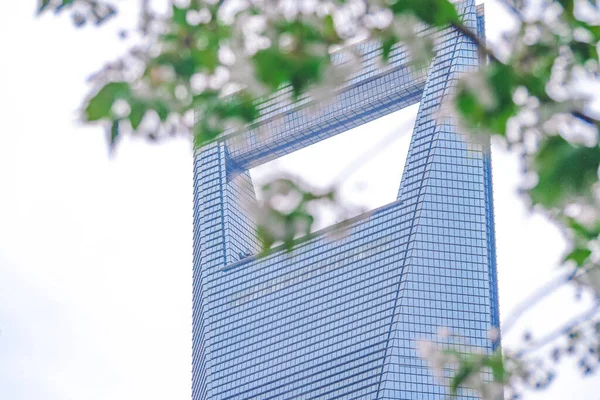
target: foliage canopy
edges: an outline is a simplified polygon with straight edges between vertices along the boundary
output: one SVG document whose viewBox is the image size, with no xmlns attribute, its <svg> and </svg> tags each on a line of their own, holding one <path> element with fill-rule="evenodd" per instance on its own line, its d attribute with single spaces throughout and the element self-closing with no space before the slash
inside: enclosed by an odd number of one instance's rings
<svg viewBox="0 0 600 400">
<path fill-rule="evenodd" d="M 285 0 L 174 0 L 167 15 L 155 13 L 148 0 L 144 0 L 140 9 L 139 44 L 95 75 L 89 97 L 84 102 L 82 119 L 105 126 L 111 150 L 123 135 L 130 134 L 157 140 L 183 132 L 190 133 L 197 148 L 211 142 L 225 133 L 237 132 L 260 117 L 259 101 L 280 88 L 289 87 L 294 100 L 340 84 L 353 70 L 332 62 L 333 49 L 345 49 L 353 57 L 348 43 L 372 39 L 380 43 L 383 64 L 394 46 L 405 45 L 416 63 L 430 58 L 434 43 L 416 37 L 415 30 L 424 24 L 433 29 L 455 29 L 475 42 L 490 63 L 463 77 L 449 105 L 464 128 L 476 135 L 494 135 L 524 158 L 524 194 L 531 205 L 551 216 L 563 229 L 572 247 L 564 259 L 565 267 L 572 270 L 567 279 L 596 294 L 600 293 L 598 236 L 600 232 L 600 149 L 598 143 L 600 112 L 593 109 L 594 94 L 588 88 L 599 87 L 600 8 L 595 0 L 499 0 L 517 22 L 517 28 L 508 33 L 502 43 L 486 44 L 463 24 L 452 0 L 334 0 L 297 2 Z M 551 380 L 551 373 L 534 374 L 528 350 L 487 355 L 466 355 L 446 350 L 435 353 L 439 362 L 460 365 L 450 384 L 455 389 L 468 383 L 473 386 L 473 377 L 483 370 L 491 369 L 495 384 L 515 388 L 523 384 L 541 388 Z M 298 195 L 298 205 L 284 212 L 269 204 L 265 213 L 285 223 L 278 237 L 265 223 L 257 229 L 266 253 L 272 244 L 281 242 L 291 249 L 297 236 L 309 233 L 314 219 L 306 206 L 313 201 L 336 201 L 335 193 L 314 193 L 290 179 L 270 183 L 266 189 L 283 188 Z M 554 348 L 551 354 L 578 354 L 583 372 L 590 373 L 600 361 L 598 302 L 593 310 L 560 331 L 569 335 L 569 344 L 564 349 Z M 105 0 L 38 0 L 38 13 L 70 13 L 75 26 L 102 25 L 117 13 L 117 5 Z M 490 399 L 501 396 L 482 381 L 479 392 Z M 587 353 L 576 353 L 581 343 Z"/>
</svg>

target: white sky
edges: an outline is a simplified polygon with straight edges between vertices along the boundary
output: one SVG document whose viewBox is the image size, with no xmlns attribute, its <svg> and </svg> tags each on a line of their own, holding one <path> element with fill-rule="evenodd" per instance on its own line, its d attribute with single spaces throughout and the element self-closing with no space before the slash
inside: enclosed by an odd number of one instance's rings
<svg viewBox="0 0 600 400">
<path fill-rule="evenodd" d="M 181 139 L 156 145 L 133 139 L 124 140 L 113 159 L 109 159 L 102 129 L 83 127 L 75 122 L 76 110 L 88 89 L 84 79 L 105 61 L 116 57 L 124 47 L 113 32 L 132 23 L 133 14 L 124 12 L 119 20 L 102 29 L 73 30 L 68 21 L 49 17 L 33 19 L 34 0 L 6 3 L 0 14 L 0 112 L 3 121 L 0 136 L 0 398 L 10 400 L 85 400 L 189 399 L 191 394 L 192 158 L 189 141 Z M 565 245 L 557 229 L 539 215 L 531 215 L 516 192 L 520 169 L 516 159 L 495 146 L 493 150 L 496 223 L 501 312 L 503 319 L 530 291 L 552 277 Z M 301 170 L 314 184 L 323 184 L 336 174 L 336 168 L 349 164 L 364 148 L 357 138 L 373 144 L 411 117 L 410 110 L 324 144 L 322 149 L 279 162 L 283 169 Z M 395 198 L 407 146 L 408 132 L 342 189 L 349 197 L 371 206 L 381 205 Z M 519 327 L 505 337 L 504 345 L 519 342 L 519 328 L 532 328 L 540 334 L 573 315 L 581 306 L 574 303 L 572 290 L 566 289 L 526 314 Z M 550 391 L 527 395 L 526 399 L 598 399 L 599 376 L 583 379 L 574 371 L 575 361 L 566 361 Z M 496 37 L 507 19 L 491 1 L 487 10 L 489 39 Z"/>
</svg>

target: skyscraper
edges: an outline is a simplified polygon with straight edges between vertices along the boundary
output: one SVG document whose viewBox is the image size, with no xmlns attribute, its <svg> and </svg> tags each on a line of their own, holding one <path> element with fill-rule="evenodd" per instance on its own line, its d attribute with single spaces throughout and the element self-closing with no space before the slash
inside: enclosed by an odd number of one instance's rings
<svg viewBox="0 0 600 400">
<path fill-rule="evenodd" d="M 433 337 L 441 327 L 447 327 L 484 351 L 492 351 L 489 328 L 499 325 L 490 155 L 487 150 L 467 142 L 449 118 L 445 118 L 439 109 L 461 73 L 478 67 L 479 57 L 475 43 L 450 27 L 439 34 L 425 29 L 420 34 L 437 36 L 436 55 L 429 67 L 418 68 L 410 64 L 407 51 L 401 47 L 394 51 L 388 67 L 377 67 L 378 52 L 372 42 L 357 45 L 363 64 L 362 70 L 337 90 L 334 102 L 322 105 L 307 98 L 293 104 L 284 89 L 263 105 L 259 126 L 234 139 L 226 138 L 200 150 L 195 157 L 194 192 L 193 399 L 443 399 L 447 388 L 435 380 L 414 347 L 417 339 Z M 264 258 L 256 258 L 258 248 L 252 216 L 245 207 L 255 199 L 248 169 L 416 103 L 420 104 L 397 200 L 373 211 L 370 217 L 353 221 L 350 235 L 335 242 L 321 234 L 297 246 L 293 253 L 275 252 Z M 483 37 L 483 9 L 475 7 L 474 0 L 457 2 L 466 26 Z"/>
</svg>

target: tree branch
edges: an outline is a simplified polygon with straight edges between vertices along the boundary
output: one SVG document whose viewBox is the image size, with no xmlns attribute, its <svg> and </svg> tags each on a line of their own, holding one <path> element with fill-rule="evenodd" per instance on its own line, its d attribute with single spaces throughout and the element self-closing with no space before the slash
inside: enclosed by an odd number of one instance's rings
<svg viewBox="0 0 600 400">
<path fill-rule="evenodd" d="M 597 300 L 591 308 L 574 318 L 573 318 L 559 328 L 544 336 L 540 339 L 533 342 L 528 343 L 528 346 L 516 353 L 517 357 L 521 357 L 526 354 L 530 353 L 552 342 L 561 336 L 570 332 L 580 324 L 588 320 L 596 314 L 600 308 L 600 302 Z"/>
<path fill-rule="evenodd" d="M 598 122 L 598 120 L 582 112 L 578 111 L 574 111 L 570 113 L 575 117 L 580 119 L 592 125 L 596 125 Z"/>
<path fill-rule="evenodd" d="M 451 26 L 459 32 L 473 41 L 479 49 L 485 53 L 493 62 L 502 63 L 497 57 L 493 51 L 487 47 L 485 43 L 481 40 L 477 34 L 462 24 L 460 23 L 453 23 Z"/>
<path fill-rule="evenodd" d="M 487 55 L 492 63 L 506 64 L 499 60 L 494 51 L 489 48 L 481 39 L 477 34 L 462 24 L 460 23 L 454 23 L 450 26 L 455 29 L 462 34 L 468 38 L 473 41 L 480 51 Z M 584 121 L 592 125 L 599 125 L 599 120 L 584 113 L 580 111 L 571 111 L 570 114 L 575 117 Z"/>
<path fill-rule="evenodd" d="M 579 269 L 575 269 L 567 274 L 564 274 L 541 287 L 517 306 L 508 317 L 503 325 L 503 331 L 509 330 L 524 312 L 530 309 L 534 305 L 552 293 L 558 288 L 567 282 L 572 281 Z"/>
</svg>

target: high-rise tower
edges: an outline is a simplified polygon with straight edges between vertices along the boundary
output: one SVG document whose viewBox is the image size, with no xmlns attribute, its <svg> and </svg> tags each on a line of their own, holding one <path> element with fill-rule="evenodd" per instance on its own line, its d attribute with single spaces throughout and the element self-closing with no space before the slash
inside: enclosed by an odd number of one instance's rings
<svg viewBox="0 0 600 400">
<path fill-rule="evenodd" d="M 193 400 L 234 399 L 443 399 L 447 388 L 436 382 L 415 348 L 416 339 L 433 337 L 441 326 L 465 337 L 470 344 L 491 352 L 490 327 L 499 325 L 490 158 L 487 150 L 467 142 L 450 119 L 440 114 L 440 107 L 461 73 L 475 69 L 480 61 L 475 43 L 450 27 L 439 34 L 423 29 L 422 35 L 437 35 L 437 53 L 429 67 L 419 69 L 410 65 L 407 52 L 400 47 L 394 51 L 388 67 L 377 68 L 377 45 L 358 44 L 364 69 L 338 89 L 334 102 L 323 106 L 307 98 L 293 104 L 284 90 L 264 104 L 259 128 L 250 129 L 234 141 L 226 138 L 201 149 L 195 156 L 194 219 Z M 293 253 L 277 252 L 258 259 L 253 217 L 244 207 L 255 200 L 248 169 L 416 103 L 420 104 L 397 200 L 372 212 L 371 217 L 354 221 L 350 236 L 335 242 L 320 235 L 297 246 Z M 473 0 L 461 0 L 457 4 L 465 25 L 483 37 L 483 9 L 476 8 Z M 264 128 L 271 134 L 264 139 L 258 132 Z"/>
</svg>

